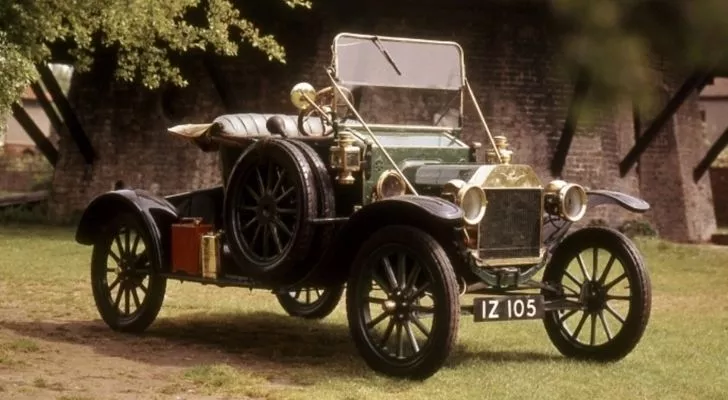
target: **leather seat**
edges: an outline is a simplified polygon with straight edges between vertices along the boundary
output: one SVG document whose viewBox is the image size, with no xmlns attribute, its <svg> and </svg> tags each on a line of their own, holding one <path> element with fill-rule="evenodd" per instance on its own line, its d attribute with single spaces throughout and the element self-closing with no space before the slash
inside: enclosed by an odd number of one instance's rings
<svg viewBox="0 0 728 400">
<path fill-rule="evenodd" d="M 284 134 L 288 137 L 302 137 L 297 127 L 298 115 L 272 114 L 242 113 L 240 114 L 230 114 L 217 117 L 213 122 L 219 133 L 223 135 L 236 136 L 270 136 L 273 134 L 267 129 L 266 124 L 269 118 L 276 116 L 282 118 L 284 129 Z M 326 128 L 330 128 L 323 125 L 320 118 L 314 116 L 307 118 L 304 122 L 304 128 L 313 136 L 318 136 L 323 134 Z"/>
</svg>

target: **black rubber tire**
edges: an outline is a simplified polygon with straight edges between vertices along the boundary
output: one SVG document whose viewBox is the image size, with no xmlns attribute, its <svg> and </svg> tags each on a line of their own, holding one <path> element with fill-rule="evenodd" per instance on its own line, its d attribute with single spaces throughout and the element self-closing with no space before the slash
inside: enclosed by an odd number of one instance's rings
<svg viewBox="0 0 728 400">
<path fill-rule="evenodd" d="M 560 320 L 558 311 L 550 311 L 545 314 L 543 322 L 547 333 L 554 346 L 565 356 L 577 359 L 606 362 L 622 359 L 633 350 L 642 337 L 648 323 L 651 311 L 651 285 L 649 275 L 643 260 L 638 250 L 628 238 L 616 230 L 602 227 L 589 227 L 577 231 L 569 235 L 558 245 L 551 260 L 545 269 L 543 281 L 548 284 L 560 283 L 570 262 L 585 250 L 596 248 L 610 252 L 623 267 L 629 286 L 629 300 L 629 309 L 619 332 L 601 344 L 582 343 L 571 336 Z M 547 301 L 561 298 L 545 288 L 542 293 Z M 600 311 L 592 311 L 596 320 L 596 313 L 605 311 L 607 306 L 603 306 Z M 579 290 L 579 297 L 583 289 L 583 285 Z M 592 325 L 592 332 L 596 329 Z M 600 279 L 591 279 L 592 282 Z M 585 312 L 581 315 L 586 318 Z"/>
<path fill-rule="evenodd" d="M 332 313 L 337 306 L 343 294 L 344 290 L 344 286 L 337 286 L 318 290 L 323 292 L 315 301 L 308 303 L 299 301 L 292 295 L 288 292 L 282 293 L 276 295 L 279 302 L 282 307 L 290 316 L 308 319 L 323 319 Z M 317 290 L 304 288 L 300 290 Z"/>
<path fill-rule="evenodd" d="M 166 278 L 159 275 L 160 267 L 150 252 L 152 248 L 152 241 L 149 233 L 134 214 L 120 214 L 114 218 L 103 229 L 93 247 L 91 266 L 91 283 L 94 300 L 101 317 L 110 328 L 121 332 L 139 333 L 147 329 L 156 318 L 161 308 L 166 290 Z M 108 282 L 107 271 L 114 266 L 121 267 L 113 257 L 125 258 L 120 246 L 128 252 L 135 253 L 140 250 L 139 243 L 143 244 L 145 250 L 140 252 L 137 257 L 128 257 L 127 260 L 136 260 L 125 263 L 136 273 L 126 273 L 127 281 L 120 277 L 118 283 Z M 143 299 L 139 301 L 139 294 L 135 288 L 132 293 L 132 286 L 139 281 L 140 276 L 148 277 L 146 292 Z M 117 243 L 115 239 L 125 228 L 138 233 L 140 239 L 135 247 L 132 237 L 128 243 L 125 234 Z M 123 302 L 126 307 L 129 302 L 138 300 L 140 304 L 134 312 L 124 316 L 121 309 Z M 150 272 L 146 275 L 138 272 L 141 267 L 145 267 Z M 112 290 L 118 286 L 117 294 L 112 300 Z M 116 251 L 112 251 L 114 244 L 117 244 Z M 122 292 L 124 298 L 122 302 Z M 109 255 L 113 252 L 114 256 Z"/>
<path fill-rule="evenodd" d="M 224 229 L 231 254 L 244 273 L 263 282 L 286 284 L 296 282 L 308 272 L 305 262 L 315 238 L 316 227 L 309 220 L 317 215 L 318 201 L 315 176 L 305 154 L 295 145 L 288 140 L 278 139 L 267 139 L 257 143 L 244 152 L 236 163 L 229 178 L 224 201 Z M 294 220 L 289 228 L 291 235 L 278 253 L 272 257 L 264 258 L 248 245 L 243 233 L 243 216 L 241 209 L 243 204 L 250 204 L 252 198 L 246 185 L 250 174 L 259 166 L 268 166 L 269 161 L 286 172 L 284 183 L 294 189 L 294 196 L 289 196 L 286 200 L 289 209 L 293 210 L 291 215 Z M 256 239 L 254 234 L 251 240 L 255 245 Z M 253 200 L 257 206 L 263 203 Z M 271 200 L 276 195 L 270 195 Z M 279 215 L 277 210 L 274 215 Z M 244 221 L 250 222 L 251 218 Z"/>
<path fill-rule="evenodd" d="M 420 380 L 428 378 L 440 369 L 450 354 L 457 339 L 460 313 L 457 281 L 451 264 L 444 249 L 433 237 L 421 230 L 409 226 L 385 226 L 374 233 L 360 248 L 355 259 L 347 286 L 347 314 L 350 331 L 356 347 L 367 364 L 375 371 L 394 377 Z M 405 281 L 416 281 L 422 291 L 421 282 L 429 282 L 430 295 L 434 303 L 431 313 L 432 323 L 427 339 L 417 351 L 413 345 L 409 345 L 414 354 L 398 359 L 383 351 L 393 332 L 393 321 L 403 315 L 407 318 L 407 324 L 419 318 L 420 311 L 405 310 L 397 309 L 391 312 L 389 325 L 384 334 L 384 345 L 378 346 L 366 326 L 372 319 L 369 307 L 369 298 L 372 288 L 373 271 L 381 265 L 384 258 L 399 251 L 418 264 L 421 272 L 412 277 L 407 273 Z M 419 300 L 410 298 L 403 300 L 412 306 L 419 305 Z M 383 288 L 389 294 L 400 295 L 396 291 Z M 406 295 L 411 288 L 406 288 L 402 293 Z M 404 353 L 400 344 L 397 353 Z M 423 272 L 425 281 L 419 279 Z"/>
<path fill-rule="evenodd" d="M 318 206 L 317 210 L 319 218 L 332 218 L 336 216 L 335 197 L 333 184 L 326 166 L 316 151 L 307 144 L 299 141 L 289 142 L 299 148 L 304 154 L 311 167 L 315 180 L 317 191 Z M 312 264 L 318 262 L 320 257 L 329 246 L 331 242 L 334 232 L 335 224 L 322 224 L 315 227 L 314 248 L 306 262 Z"/>
</svg>

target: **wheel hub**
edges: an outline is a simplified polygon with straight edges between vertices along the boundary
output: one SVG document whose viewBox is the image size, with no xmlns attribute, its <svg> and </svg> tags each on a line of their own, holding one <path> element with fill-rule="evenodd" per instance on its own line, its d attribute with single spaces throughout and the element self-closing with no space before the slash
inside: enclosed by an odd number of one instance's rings
<svg viewBox="0 0 728 400">
<path fill-rule="evenodd" d="M 276 217 L 277 213 L 277 204 L 275 200 L 271 195 L 265 194 L 260 199 L 257 209 L 257 217 L 261 223 L 266 224 L 271 222 Z"/>
<path fill-rule="evenodd" d="M 605 308 L 607 291 L 602 283 L 592 280 L 591 281 L 587 281 L 582 285 L 580 298 L 582 302 L 586 307 L 588 311 L 593 312 L 599 311 Z"/>
<path fill-rule="evenodd" d="M 122 282 L 130 282 L 128 281 L 136 282 L 140 280 L 138 269 L 141 265 L 136 265 L 141 262 L 141 258 L 135 255 L 129 255 L 125 256 L 122 256 L 119 262 L 119 264 L 115 269 L 115 271 L 119 277 Z"/>
<path fill-rule="evenodd" d="M 119 263 L 118 267 L 116 268 L 116 272 L 123 277 L 127 272 L 130 268 L 129 267 L 132 263 L 129 256 L 122 256 Z"/>
<path fill-rule="evenodd" d="M 395 319 L 402 320 L 407 319 L 411 311 L 411 301 L 407 298 L 401 290 L 397 290 L 389 294 L 388 299 L 383 302 L 382 307 L 384 311 L 395 316 Z"/>
</svg>

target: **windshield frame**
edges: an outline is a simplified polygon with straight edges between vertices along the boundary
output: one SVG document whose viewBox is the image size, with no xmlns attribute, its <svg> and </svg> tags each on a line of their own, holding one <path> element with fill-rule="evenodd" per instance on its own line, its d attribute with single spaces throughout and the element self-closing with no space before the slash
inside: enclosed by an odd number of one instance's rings
<svg viewBox="0 0 728 400">
<path fill-rule="evenodd" d="M 332 64 L 333 74 L 339 84 L 343 86 L 383 87 L 430 90 L 441 90 L 451 92 L 462 91 L 465 86 L 466 80 L 464 54 L 462 47 L 458 43 L 451 41 L 443 41 L 375 35 L 371 35 L 350 33 L 343 32 L 336 35 L 332 44 Z M 387 84 L 374 81 L 372 82 L 353 80 L 343 80 L 340 73 L 339 68 L 340 63 L 339 59 L 340 55 L 339 49 L 341 39 L 352 38 L 366 40 L 371 40 L 374 46 L 378 47 L 382 54 L 382 59 L 389 62 L 395 71 L 399 72 L 396 60 L 392 59 L 387 51 L 385 42 L 390 42 L 407 43 L 442 46 L 454 48 L 458 54 L 458 64 L 459 80 L 457 86 L 453 84 L 447 85 L 430 85 L 426 86 L 414 84 L 393 83 Z"/>
</svg>

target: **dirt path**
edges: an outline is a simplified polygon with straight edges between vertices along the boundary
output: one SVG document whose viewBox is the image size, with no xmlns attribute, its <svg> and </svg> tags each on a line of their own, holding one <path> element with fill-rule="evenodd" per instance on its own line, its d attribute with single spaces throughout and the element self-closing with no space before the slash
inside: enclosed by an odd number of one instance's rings
<svg viewBox="0 0 728 400">
<path fill-rule="evenodd" d="M 113 332 L 99 320 L 33 320 L 29 318 L 8 317 L 6 308 L 0 323 L 0 399 L 163 399 L 278 398 L 292 391 L 299 391 L 311 383 L 311 376 L 360 375 L 358 369 L 352 371 L 351 358 L 356 355 L 342 324 L 304 322 L 279 314 L 268 312 L 251 313 L 240 319 L 229 315 L 192 314 L 180 317 L 159 319 L 144 335 L 132 335 Z M 235 375 L 228 376 L 224 367 L 236 367 Z M 224 394 L 213 396 L 216 387 L 221 387 Z M 240 370 L 248 371 L 241 377 Z"/>
<path fill-rule="evenodd" d="M 178 383 L 178 377 L 185 368 L 201 363 L 231 361 L 221 357 L 210 357 L 209 352 L 189 347 L 180 352 L 176 345 L 168 345 L 164 339 L 127 337 L 113 333 L 99 323 L 66 321 L 3 321 L 0 333 L 5 346 L 6 359 L 0 366 L 0 398 L 26 399 L 130 399 L 153 398 L 196 399 L 214 398 L 197 394 L 192 390 L 187 390 Z"/>
</svg>

